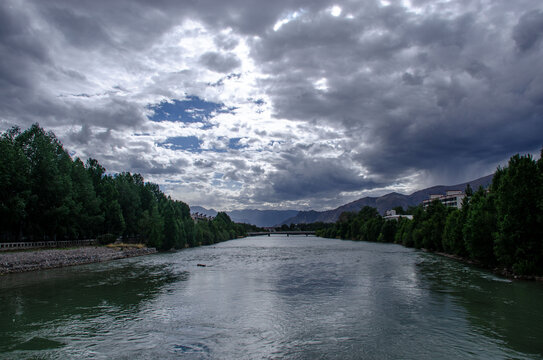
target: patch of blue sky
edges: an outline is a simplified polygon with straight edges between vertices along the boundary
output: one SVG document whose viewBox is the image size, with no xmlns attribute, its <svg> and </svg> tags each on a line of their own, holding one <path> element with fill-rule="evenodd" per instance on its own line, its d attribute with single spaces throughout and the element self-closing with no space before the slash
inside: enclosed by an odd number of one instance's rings
<svg viewBox="0 0 543 360">
<path fill-rule="evenodd" d="M 236 150 L 248 147 L 248 145 L 242 144 L 241 145 L 240 140 L 243 138 L 230 138 L 229 140 L 228 147 L 230 149 L 232 149 Z"/>
<path fill-rule="evenodd" d="M 201 141 L 195 136 L 187 136 L 185 137 L 174 137 L 168 138 L 163 142 L 157 145 L 174 150 L 183 150 L 191 152 L 202 152 L 201 145 Z"/>
<path fill-rule="evenodd" d="M 160 122 L 165 121 L 189 123 L 194 123 L 201 122 L 206 124 L 208 120 L 220 113 L 233 113 L 237 109 L 234 107 L 227 107 L 222 103 L 217 103 L 206 101 L 196 96 L 189 96 L 184 100 L 180 100 L 174 99 L 172 102 L 164 101 L 158 104 L 150 105 L 147 107 L 154 112 L 149 118 L 151 121 Z"/>
<path fill-rule="evenodd" d="M 240 181 L 228 180 L 223 182 L 223 186 L 229 189 L 234 190 L 240 189 L 241 187 L 242 186 Z"/>
<path fill-rule="evenodd" d="M 224 175 L 223 173 L 217 172 L 213 174 L 213 179 L 211 183 L 212 186 L 218 187 L 222 186 L 222 179 Z"/>
</svg>

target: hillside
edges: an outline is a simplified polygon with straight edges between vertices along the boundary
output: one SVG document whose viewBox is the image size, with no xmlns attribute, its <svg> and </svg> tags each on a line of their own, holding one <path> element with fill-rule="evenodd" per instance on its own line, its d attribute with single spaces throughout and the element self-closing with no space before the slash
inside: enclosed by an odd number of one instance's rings
<svg viewBox="0 0 543 360">
<path fill-rule="evenodd" d="M 235 210 L 227 212 L 227 213 L 234 222 L 253 224 L 260 227 L 270 227 L 280 223 L 291 217 L 295 216 L 299 212 L 296 210 L 265 210 L 248 209 L 244 210 Z"/>
<path fill-rule="evenodd" d="M 246 209 L 244 210 L 235 210 L 227 212 L 232 221 L 239 223 L 246 223 L 255 225 L 261 227 L 270 227 L 283 222 L 287 219 L 293 217 L 300 212 L 296 210 L 266 210 Z M 209 209 L 199 206 L 190 206 L 191 214 L 196 212 L 210 216 L 217 216 L 217 211 L 213 209 Z"/>
<path fill-rule="evenodd" d="M 448 190 L 464 190 L 468 183 L 475 190 L 481 186 L 485 187 L 489 186 L 493 178 L 493 174 L 475 180 L 455 185 L 441 185 L 435 186 L 414 192 L 410 195 L 406 195 L 393 192 L 379 197 L 365 197 L 331 210 L 323 211 L 300 211 L 297 215 L 282 222 L 281 224 L 301 223 L 324 222 L 336 222 L 342 212 L 356 212 L 365 206 L 375 207 L 382 215 L 387 210 L 401 205 L 405 209 L 410 206 L 417 206 L 424 200 L 429 198 L 430 194 L 444 194 Z"/>
<path fill-rule="evenodd" d="M 484 177 L 465 183 L 447 186 L 443 185 L 435 186 L 414 192 L 410 195 L 406 195 L 394 192 L 378 197 L 365 197 L 331 210 L 324 211 L 270 210 L 263 210 L 249 209 L 228 211 L 227 213 L 234 222 L 253 224 L 262 227 L 269 227 L 277 225 L 296 223 L 310 223 L 319 221 L 324 222 L 335 222 L 342 212 L 351 211 L 358 211 L 365 206 L 375 207 L 382 215 L 387 210 L 399 206 L 405 208 L 418 205 L 424 200 L 429 198 L 429 194 L 444 194 L 448 190 L 464 190 L 467 184 L 469 183 L 474 190 L 481 186 L 486 187 L 491 183 L 493 175 L 489 175 Z M 213 209 L 207 209 L 200 206 L 191 206 L 191 213 L 197 212 L 209 216 L 217 216 L 217 211 Z"/>
</svg>

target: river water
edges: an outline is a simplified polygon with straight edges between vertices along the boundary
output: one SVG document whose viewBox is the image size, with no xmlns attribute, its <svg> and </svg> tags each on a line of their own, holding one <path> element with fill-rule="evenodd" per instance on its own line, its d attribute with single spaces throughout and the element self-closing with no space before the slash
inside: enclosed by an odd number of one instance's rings
<svg viewBox="0 0 543 360">
<path fill-rule="evenodd" d="M 0 277 L 0 358 L 80 359 L 375 359 L 543 359 L 543 284 L 502 279 L 489 273 L 445 258 L 396 245 L 345 241 L 312 237 L 272 236 L 240 239 L 205 247 L 96 264 Z"/>
</svg>

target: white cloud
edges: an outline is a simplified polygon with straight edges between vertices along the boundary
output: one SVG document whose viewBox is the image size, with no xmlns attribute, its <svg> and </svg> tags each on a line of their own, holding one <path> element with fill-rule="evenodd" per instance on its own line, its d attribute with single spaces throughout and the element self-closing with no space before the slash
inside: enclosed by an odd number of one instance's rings
<svg viewBox="0 0 543 360">
<path fill-rule="evenodd" d="M 342 11 L 342 8 L 340 6 L 334 5 L 330 10 L 330 14 L 333 16 L 337 17 L 341 15 Z"/>
<path fill-rule="evenodd" d="M 283 17 L 274 24 L 273 29 L 274 31 L 278 31 L 283 25 L 287 24 L 292 21 L 299 17 L 301 14 L 302 13 L 298 11 L 294 11 Z"/>
<path fill-rule="evenodd" d="M 543 50 L 541 6 L 538 1 L 506 2 L 404 0 L 397 2 L 380 0 L 359 2 L 319 0 L 307 0 L 246 3 L 242 1 L 182 4 L 164 2 L 160 8 L 151 2 L 98 0 L 90 2 L 11 0 L 0 3 L 0 48 L 4 60 L 0 64 L 0 127 L 28 127 L 33 121 L 54 132 L 76 156 L 96 158 L 111 171 L 138 171 L 173 196 L 191 204 L 226 209 L 253 207 L 301 208 L 339 205 L 360 196 L 396 190 L 408 192 L 435 182 L 461 182 L 487 173 L 512 153 L 538 150 L 542 131 L 541 88 L 537 80 L 543 78 L 540 62 Z M 150 121 L 151 105 L 193 97 L 228 109 L 199 122 Z M 163 143 L 194 137 L 200 142 L 197 151 Z"/>
</svg>

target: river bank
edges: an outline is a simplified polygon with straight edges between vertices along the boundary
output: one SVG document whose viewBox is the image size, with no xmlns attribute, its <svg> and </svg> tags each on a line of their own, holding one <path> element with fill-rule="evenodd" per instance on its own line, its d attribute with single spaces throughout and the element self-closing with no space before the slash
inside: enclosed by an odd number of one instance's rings
<svg viewBox="0 0 543 360">
<path fill-rule="evenodd" d="M 494 267 L 490 267 L 486 266 L 480 262 L 475 260 L 466 258 L 456 255 L 443 252 L 434 252 L 422 249 L 424 251 L 436 254 L 445 257 L 467 264 L 488 270 L 497 275 L 513 280 L 525 280 L 532 281 L 543 282 L 543 277 L 534 275 L 519 275 L 506 268 Z"/>
<path fill-rule="evenodd" d="M 112 248 L 103 246 L 83 247 L 67 249 L 45 249 L 0 253 L 0 275 L 22 272 L 41 270 L 62 267 L 80 265 L 145 255 L 156 253 L 156 248 L 146 248 L 124 247 Z"/>
</svg>

